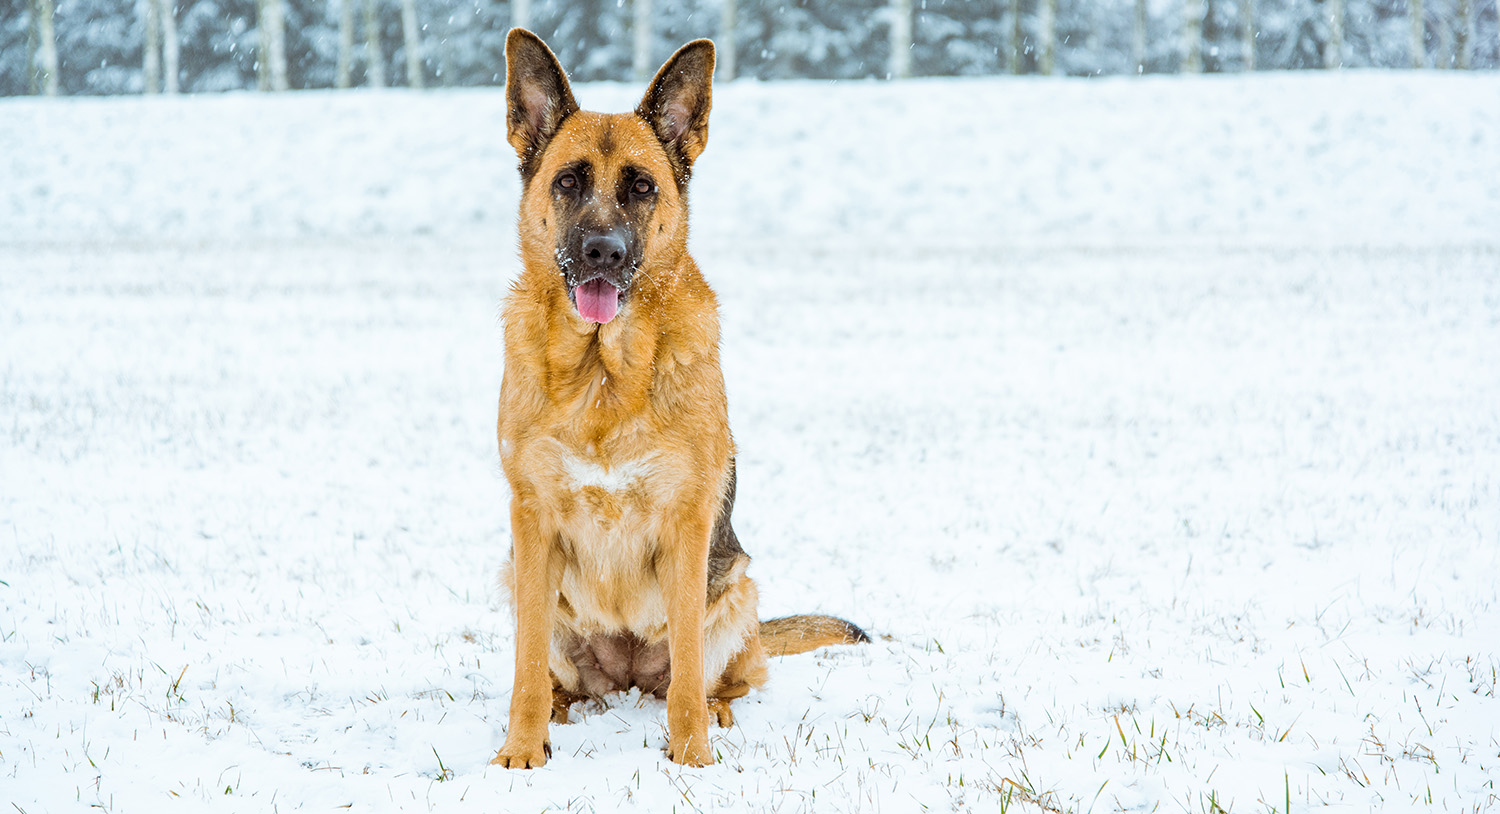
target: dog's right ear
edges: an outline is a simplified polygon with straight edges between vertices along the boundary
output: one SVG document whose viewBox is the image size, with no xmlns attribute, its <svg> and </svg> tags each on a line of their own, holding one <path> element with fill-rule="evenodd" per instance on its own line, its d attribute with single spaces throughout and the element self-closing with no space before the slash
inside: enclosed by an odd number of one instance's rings
<svg viewBox="0 0 1500 814">
<path fill-rule="evenodd" d="M 523 168 L 537 156 L 556 133 L 566 118 L 579 109 L 558 60 L 541 39 L 527 29 L 515 28 L 509 32 L 506 45 L 507 74 L 506 81 L 508 140 L 522 160 Z"/>
</svg>

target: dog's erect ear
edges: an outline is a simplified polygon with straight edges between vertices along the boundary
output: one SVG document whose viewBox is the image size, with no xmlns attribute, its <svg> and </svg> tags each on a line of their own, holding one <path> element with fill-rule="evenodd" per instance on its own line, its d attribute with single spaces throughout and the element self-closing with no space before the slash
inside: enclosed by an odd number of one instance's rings
<svg viewBox="0 0 1500 814">
<path fill-rule="evenodd" d="M 707 140 L 715 55 L 714 44 L 705 38 L 683 45 L 658 71 L 636 111 L 654 130 L 672 158 L 680 180 L 685 182 L 691 165 L 703 151 Z"/>
<path fill-rule="evenodd" d="M 510 30 L 506 45 L 507 74 L 506 93 L 508 104 L 508 140 L 522 159 L 523 167 L 543 149 L 567 117 L 579 109 L 564 73 L 555 56 L 539 37 L 524 28 Z"/>
</svg>

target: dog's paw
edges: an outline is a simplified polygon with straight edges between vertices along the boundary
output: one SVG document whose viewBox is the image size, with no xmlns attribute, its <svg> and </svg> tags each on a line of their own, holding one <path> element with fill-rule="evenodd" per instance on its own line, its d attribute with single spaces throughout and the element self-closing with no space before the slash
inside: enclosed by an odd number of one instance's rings
<svg viewBox="0 0 1500 814">
<path fill-rule="evenodd" d="M 551 754 L 550 743 L 544 741 L 534 746 L 520 746 L 514 745 L 508 740 L 489 764 L 511 769 L 529 769 L 544 766 Z"/>
<path fill-rule="evenodd" d="M 675 763 L 690 767 L 702 767 L 711 765 L 715 762 L 705 733 L 700 735 L 681 738 L 672 738 L 667 756 Z"/>
<path fill-rule="evenodd" d="M 707 702 L 707 707 L 710 717 L 716 721 L 720 728 L 731 728 L 735 722 L 730 706 L 730 700 L 722 698 L 710 698 Z"/>
<path fill-rule="evenodd" d="M 573 704 L 587 700 L 587 696 L 568 692 L 559 688 L 553 688 L 551 722 L 555 724 L 565 725 L 570 723 L 570 709 Z"/>
</svg>

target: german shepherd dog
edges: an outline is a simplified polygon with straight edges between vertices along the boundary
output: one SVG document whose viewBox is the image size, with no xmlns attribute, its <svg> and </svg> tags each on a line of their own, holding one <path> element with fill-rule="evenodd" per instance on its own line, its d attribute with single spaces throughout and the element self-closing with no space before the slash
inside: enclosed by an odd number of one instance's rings
<svg viewBox="0 0 1500 814">
<path fill-rule="evenodd" d="M 511 490 L 512 557 L 501 573 L 516 619 L 515 679 L 506 739 L 492 763 L 511 768 L 540 767 L 549 758 L 548 720 L 566 723 L 570 704 L 634 687 L 666 699 L 670 760 L 695 767 L 713 763 L 706 727 L 712 713 L 719 726 L 733 725 L 728 702 L 765 683 L 767 655 L 799 653 L 822 645 L 868 641 L 863 630 L 833 617 L 802 616 L 757 623 L 757 587 L 745 573 L 749 560 L 730 525 L 735 489 L 734 453 L 718 351 L 719 324 L 715 297 L 688 251 L 688 177 L 707 140 L 715 48 L 708 39 L 687 43 L 661 67 L 634 113 L 607 115 L 580 110 L 556 57 L 536 35 L 516 28 L 507 40 L 508 140 L 520 157 L 519 248 L 524 267 L 503 308 L 505 363 L 497 430 L 502 465 Z"/>
</svg>

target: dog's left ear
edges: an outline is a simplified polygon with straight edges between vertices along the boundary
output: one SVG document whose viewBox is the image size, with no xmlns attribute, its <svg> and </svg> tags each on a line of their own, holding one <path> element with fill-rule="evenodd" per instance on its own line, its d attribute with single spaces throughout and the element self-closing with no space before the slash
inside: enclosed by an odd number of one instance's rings
<svg viewBox="0 0 1500 814">
<path fill-rule="evenodd" d="M 679 181 L 685 182 L 691 166 L 706 146 L 715 62 L 714 44 L 705 38 L 683 45 L 658 71 L 636 111 L 653 129 L 673 160 L 679 174 Z"/>
</svg>

